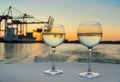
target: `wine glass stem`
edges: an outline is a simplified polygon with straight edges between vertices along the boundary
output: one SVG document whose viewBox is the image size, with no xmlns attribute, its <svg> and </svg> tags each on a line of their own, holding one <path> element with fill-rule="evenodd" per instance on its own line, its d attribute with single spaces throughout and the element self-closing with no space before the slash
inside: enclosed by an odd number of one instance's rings
<svg viewBox="0 0 120 82">
<path fill-rule="evenodd" d="M 93 71 L 91 69 L 91 62 L 92 52 L 92 48 L 88 48 L 89 54 L 88 62 L 89 60 L 88 65 L 88 72 L 89 72 Z"/>
<path fill-rule="evenodd" d="M 52 47 L 52 69 L 51 67 L 52 71 L 55 71 L 55 47 Z"/>
</svg>

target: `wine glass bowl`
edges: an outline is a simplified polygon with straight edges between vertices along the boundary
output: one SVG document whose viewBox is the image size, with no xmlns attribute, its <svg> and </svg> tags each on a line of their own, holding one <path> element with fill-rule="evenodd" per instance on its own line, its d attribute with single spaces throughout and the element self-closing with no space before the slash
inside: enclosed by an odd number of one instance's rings
<svg viewBox="0 0 120 82">
<path fill-rule="evenodd" d="M 62 25 L 58 27 L 58 25 L 55 26 L 52 26 L 54 27 L 50 30 L 52 31 L 45 31 L 43 34 L 43 39 L 46 44 L 52 47 L 55 47 L 60 45 L 60 43 L 61 45 L 64 40 L 65 36 L 64 29 Z"/>
<path fill-rule="evenodd" d="M 55 48 L 60 45 L 61 45 L 65 38 L 65 33 L 63 25 L 53 25 L 51 30 L 49 30 L 45 29 L 42 35 L 43 39 L 43 40 L 47 45 L 51 46 L 52 50 L 52 66 L 50 70 L 48 70 L 44 71 L 45 74 L 54 75 L 58 75 L 63 73 L 63 71 L 56 69 L 55 64 Z"/>
<path fill-rule="evenodd" d="M 84 22 L 80 24 L 78 30 L 77 28 L 77 33 L 78 39 L 83 45 L 89 47 L 93 47 L 99 43 L 101 39 L 102 35 L 102 29 L 100 23 L 96 22 Z"/>
<path fill-rule="evenodd" d="M 101 74 L 92 72 L 91 66 L 91 62 L 92 48 L 98 44 L 101 40 L 102 36 L 102 28 L 100 24 L 101 23 L 95 22 L 90 22 L 92 21 L 88 22 L 84 22 L 80 24 L 77 30 L 77 33 L 78 39 L 82 45 L 86 46 L 88 49 L 89 53 L 89 57 L 88 62 L 89 60 L 88 65 L 88 72 L 80 73 L 79 72 L 79 76 L 89 78 L 99 77 L 100 75 Z"/>
</svg>

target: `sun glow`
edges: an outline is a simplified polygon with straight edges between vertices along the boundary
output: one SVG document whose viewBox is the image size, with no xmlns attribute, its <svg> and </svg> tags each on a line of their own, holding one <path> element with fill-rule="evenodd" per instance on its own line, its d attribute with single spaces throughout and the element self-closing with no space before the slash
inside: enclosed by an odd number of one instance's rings
<svg viewBox="0 0 120 82">
<path fill-rule="evenodd" d="M 36 41 L 42 41 L 42 33 L 34 32 L 33 35 L 33 37 L 37 38 L 36 39 Z"/>
</svg>

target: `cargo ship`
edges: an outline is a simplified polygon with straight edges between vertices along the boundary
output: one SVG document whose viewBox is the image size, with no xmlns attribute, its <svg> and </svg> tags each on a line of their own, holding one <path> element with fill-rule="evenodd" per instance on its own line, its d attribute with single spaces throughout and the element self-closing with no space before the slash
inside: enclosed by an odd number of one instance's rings
<svg viewBox="0 0 120 82">
<path fill-rule="evenodd" d="M 33 32 L 28 32 L 28 24 L 39 24 L 46 25 L 48 30 L 50 30 L 52 27 L 54 21 L 53 17 L 49 16 L 48 20 L 46 21 L 41 21 L 37 19 L 32 16 L 25 13 L 23 13 L 20 11 L 16 9 L 11 6 L 10 5 L 8 9 L 4 11 L 2 15 L 0 15 L 0 33 L 1 39 L 0 37 L 0 42 L 36 42 L 36 37 L 33 37 Z M 44 28 L 36 28 L 38 29 L 34 30 L 34 32 L 42 33 Z M 13 11 L 15 11 L 19 13 L 21 14 L 18 16 L 13 16 Z M 29 18 L 30 20 L 31 18 L 32 22 L 30 21 L 28 21 Z M 32 18 L 33 19 L 35 20 L 33 21 Z M 3 32 L 3 36 L 2 34 Z M 40 37 L 42 37 L 41 35 Z M 2 26 L 3 25 L 5 26 Z"/>
</svg>

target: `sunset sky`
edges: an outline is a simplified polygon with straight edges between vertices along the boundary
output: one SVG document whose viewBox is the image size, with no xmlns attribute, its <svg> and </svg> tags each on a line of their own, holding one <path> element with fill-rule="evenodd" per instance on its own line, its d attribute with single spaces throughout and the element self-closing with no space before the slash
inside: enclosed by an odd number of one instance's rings
<svg viewBox="0 0 120 82">
<path fill-rule="evenodd" d="M 10 5 L 19 10 L 30 15 L 32 15 L 36 18 L 40 20 L 44 21 L 48 20 L 48 17 L 51 16 L 55 19 L 55 22 L 53 23 L 59 24 L 63 24 L 66 32 L 66 39 L 72 40 L 76 40 L 77 38 L 76 34 L 76 30 L 79 24 L 84 21 L 97 21 L 101 23 L 103 30 L 103 36 L 102 40 L 120 40 L 120 0 L 0 0 L 0 15 L 2 15 L 2 14 Z M 32 30 L 35 28 L 28 28 Z"/>
</svg>

